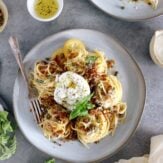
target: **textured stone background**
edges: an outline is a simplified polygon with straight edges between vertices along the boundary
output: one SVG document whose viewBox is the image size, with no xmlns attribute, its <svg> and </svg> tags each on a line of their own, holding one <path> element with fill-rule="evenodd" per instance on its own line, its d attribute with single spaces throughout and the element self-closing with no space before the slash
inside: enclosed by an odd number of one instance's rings
<svg viewBox="0 0 163 163">
<path fill-rule="evenodd" d="M 8 39 L 10 35 L 14 35 L 18 37 L 20 41 L 22 50 L 25 54 L 37 43 L 46 37 L 50 35 L 66 29 L 77 28 L 86 28 L 98 30 L 107 34 L 111 33 L 121 41 L 128 49 L 140 66 L 143 72 L 146 81 L 147 89 L 147 98 L 144 113 L 140 125 L 135 134 L 124 148 L 111 158 L 102 163 L 112 163 L 121 158 L 129 158 L 133 156 L 140 156 L 149 152 L 150 137 L 154 135 L 163 134 L 163 70 L 152 63 L 150 58 L 148 48 L 150 39 L 156 29 L 157 30 L 163 28 L 163 16 L 143 22 L 132 23 L 126 22 L 112 18 L 96 8 L 87 0 L 65 0 L 65 3 L 63 11 L 59 18 L 55 21 L 48 23 L 42 23 L 35 20 L 28 14 L 26 7 L 26 0 L 5 0 L 9 10 L 9 21 L 6 30 L 0 34 L 0 94 L 7 102 L 12 112 L 12 96 L 14 81 L 16 77 L 18 67 L 17 66 L 15 60 L 12 55 L 8 43 Z M 35 148 L 35 147 L 28 143 L 19 130 L 17 131 L 18 147 L 16 155 L 4 163 L 43 163 L 43 161 L 50 157 Z"/>
</svg>

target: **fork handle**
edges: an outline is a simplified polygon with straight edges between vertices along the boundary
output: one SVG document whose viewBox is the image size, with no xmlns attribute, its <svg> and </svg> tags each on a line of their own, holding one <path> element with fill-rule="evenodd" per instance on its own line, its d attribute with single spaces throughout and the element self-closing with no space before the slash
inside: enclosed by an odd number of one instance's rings
<svg viewBox="0 0 163 163">
<path fill-rule="evenodd" d="M 29 86 L 28 81 L 28 80 L 25 70 L 22 58 L 21 51 L 20 51 L 18 39 L 15 37 L 11 36 L 9 39 L 9 43 L 15 58 L 19 67 L 23 77 L 27 85 L 28 86 Z"/>
</svg>

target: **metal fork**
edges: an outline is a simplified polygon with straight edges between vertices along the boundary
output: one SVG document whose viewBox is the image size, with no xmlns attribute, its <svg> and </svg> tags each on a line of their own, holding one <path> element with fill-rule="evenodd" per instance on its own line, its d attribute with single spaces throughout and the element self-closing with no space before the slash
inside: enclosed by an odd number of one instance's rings
<svg viewBox="0 0 163 163">
<path fill-rule="evenodd" d="M 21 53 L 19 46 L 18 39 L 16 37 L 12 37 L 12 35 L 9 39 L 9 43 L 15 58 L 20 69 L 22 75 L 26 84 L 27 84 L 28 92 L 28 94 L 30 105 L 34 118 L 38 124 L 41 122 L 41 118 L 43 114 L 43 107 L 42 109 L 41 104 L 38 98 L 36 97 L 35 96 L 33 92 L 30 87 L 28 78 L 27 77 L 24 66 Z"/>
</svg>

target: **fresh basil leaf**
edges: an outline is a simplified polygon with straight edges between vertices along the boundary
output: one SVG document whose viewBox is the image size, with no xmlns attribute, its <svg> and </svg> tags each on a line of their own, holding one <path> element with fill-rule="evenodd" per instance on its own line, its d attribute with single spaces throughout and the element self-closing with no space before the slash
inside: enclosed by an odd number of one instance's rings
<svg viewBox="0 0 163 163">
<path fill-rule="evenodd" d="M 93 93 L 83 98 L 79 103 L 82 104 L 80 103 L 85 104 L 89 102 L 87 101 L 90 101 L 94 94 Z"/>
<path fill-rule="evenodd" d="M 15 136 L 9 140 L 7 144 L 8 145 L 0 145 L 0 152 L 1 156 L 0 154 L 0 160 L 5 160 L 9 158 L 14 154 L 15 154 L 16 148 L 16 137 Z"/>
<path fill-rule="evenodd" d="M 5 134 L 1 134 L 3 135 L 0 135 L 0 144 L 4 145 L 8 143 L 8 141 L 10 138 L 10 136 L 8 135 L 6 136 Z"/>
<path fill-rule="evenodd" d="M 7 159 L 13 155 L 16 151 L 16 137 L 14 136 L 13 129 L 10 122 L 7 117 L 8 116 L 8 112 L 4 111 L 3 111 L 1 112 L 0 113 L 0 160 L 3 160 Z"/>
<path fill-rule="evenodd" d="M 8 132 L 13 132 L 12 126 L 11 125 L 9 121 L 6 121 L 6 122 L 2 124 L 2 128 L 4 133 L 6 134 Z"/>
<path fill-rule="evenodd" d="M 94 61 L 96 61 L 98 57 L 96 56 L 92 56 L 94 55 L 91 56 L 87 56 L 86 59 L 86 63 L 88 64 L 92 64 L 96 62 Z"/>
<path fill-rule="evenodd" d="M 51 159 L 46 161 L 44 162 L 46 163 L 55 163 L 55 159 Z"/>
<path fill-rule="evenodd" d="M 87 109 L 89 110 L 94 108 L 96 106 L 94 104 L 90 103 L 87 104 Z"/>
<path fill-rule="evenodd" d="M 94 94 L 91 94 L 85 97 L 80 101 L 75 104 L 74 109 L 70 114 L 69 120 L 70 118 L 70 120 L 74 119 L 79 116 L 84 116 L 88 114 L 88 110 L 93 108 L 94 106 L 90 101 L 93 95 Z"/>
<path fill-rule="evenodd" d="M 7 118 L 8 114 L 8 112 L 4 111 L 0 111 L 0 122 L 4 122 Z"/>
<path fill-rule="evenodd" d="M 75 110 L 70 113 L 70 117 L 68 118 L 71 120 L 79 116 L 80 115 L 80 111 L 81 110 L 77 109 Z"/>
<path fill-rule="evenodd" d="M 81 112 L 79 116 L 84 116 L 88 115 L 88 110 L 85 110 Z"/>
</svg>

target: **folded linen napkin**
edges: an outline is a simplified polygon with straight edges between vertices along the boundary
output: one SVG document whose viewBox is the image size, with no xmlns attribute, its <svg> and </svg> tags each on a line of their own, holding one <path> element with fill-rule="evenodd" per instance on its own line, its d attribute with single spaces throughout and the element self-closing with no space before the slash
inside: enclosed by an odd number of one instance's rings
<svg viewBox="0 0 163 163">
<path fill-rule="evenodd" d="M 157 135 L 159 136 L 155 136 L 151 138 L 150 153 L 151 154 L 140 157 L 134 157 L 128 160 L 126 160 L 122 159 L 115 163 L 163 163 L 163 135 Z"/>
</svg>

